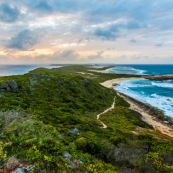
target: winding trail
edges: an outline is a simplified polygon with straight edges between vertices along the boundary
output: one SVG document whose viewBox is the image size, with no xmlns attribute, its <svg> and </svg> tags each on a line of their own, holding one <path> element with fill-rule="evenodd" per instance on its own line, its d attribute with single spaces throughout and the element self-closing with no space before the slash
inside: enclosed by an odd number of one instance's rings
<svg viewBox="0 0 173 173">
<path fill-rule="evenodd" d="M 97 120 L 104 126 L 100 127 L 106 129 L 107 127 L 107 125 L 100 120 L 100 116 L 108 112 L 113 109 L 114 109 L 115 105 L 115 101 L 116 97 L 114 97 L 114 100 L 111 107 L 102 112 L 97 115 Z"/>
</svg>

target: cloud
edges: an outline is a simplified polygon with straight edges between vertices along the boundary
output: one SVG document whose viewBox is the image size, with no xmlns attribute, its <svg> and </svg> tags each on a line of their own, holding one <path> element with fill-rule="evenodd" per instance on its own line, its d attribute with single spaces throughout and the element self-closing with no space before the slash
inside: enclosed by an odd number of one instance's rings
<svg viewBox="0 0 173 173">
<path fill-rule="evenodd" d="M 36 56 L 33 50 L 37 49 L 41 50 L 48 49 L 50 50 L 50 61 L 60 61 L 64 62 L 84 60 L 99 61 L 109 61 L 109 57 L 104 53 L 99 54 L 98 50 L 105 50 L 114 47 L 121 52 L 111 51 L 109 52 L 112 59 L 116 56 L 118 56 L 127 52 L 139 52 L 143 55 L 154 56 L 169 56 L 173 55 L 173 51 L 171 48 L 173 45 L 173 22 L 172 18 L 173 14 L 173 1 L 171 0 L 117 0 L 93 0 L 91 1 L 85 0 L 9 0 L 0 0 L 0 22 L 4 22 L 0 28 L 0 47 L 5 48 L 5 50 L 15 52 L 17 57 L 21 57 L 30 52 L 31 56 L 32 62 L 40 61 L 41 57 L 37 59 L 32 58 L 32 57 Z M 51 53 L 57 50 L 58 50 L 53 56 Z M 132 57 L 127 60 L 131 63 Z M 75 50 L 64 50 L 73 48 Z M 119 61 L 124 61 L 121 57 Z M 46 62 L 49 60 L 44 57 Z M 29 49 L 30 51 L 22 52 Z M 103 44 L 102 40 L 106 40 Z M 164 46 L 160 43 L 164 42 Z M 157 48 L 162 46 L 162 49 Z"/>
<path fill-rule="evenodd" d="M 118 32 L 109 28 L 107 29 L 103 29 L 99 28 L 97 29 L 96 29 L 94 33 L 95 35 L 104 38 L 102 39 L 106 39 L 109 40 L 118 38 L 118 34 L 115 32 Z"/>
<path fill-rule="evenodd" d="M 51 1 L 45 0 L 38 0 L 32 1 L 20 0 L 20 2 L 17 1 L 19 0 L 14 0 L 12 1 L 16 1 L 16 3 L 21 5 L 27 7 L 28 10 L 40 14 L 40 11 L 43 14 L 48 14 L 49 11 L 49 14 L 56 13 L 65 13 L 76 12 L 80 10 L 82 6 L 85 10 L 85 6 L 83 6 L 84 4 L 77 0 L 49 0 Z M 86 0 L 83 1 L 86 2 Z"/>
<path fill-rule="evenodd" d="M 10 39 L 8 44 L 7 47 L 9 48 L 21 50 L 27 50 L 33 47 L 38 41 L 38 35 L 35 35 L 34 32 L 31 31 L 26 29 L 27 30 L 23 30 L 20 32 L 15 36 Z"/>
<path fill-rule="evenodd" d="M 35 9 L 43 12 L 47 12 L 45 13 L 53 11 L 53 9 L 51 5 L 49 4 L 48 3 L 48 2 L 41 0 L 43 1 L 39 1 L 34 7 Z"/>
<path fill-rule="evenodd" d="M 8 23 L 11 23 L 17 21 L 20 15 L 20 12 L 18 8 L 12 7 L 8 4 L 6 3 L 2 3 L 0 6 L 0 21 Z"/>
<path fill-rule="evenodd" d="M 129 42 L 134 43 L 136 43 L 138 41 L 134 39 L 130 39 Z"/>
<path fill-rule="evenodd" d="M 53 54 L 54 55 L 49 56 L 49 60 L 50 60 L 56 63 L 70 63 L 68 62 L 72 63 L 74 60 L 74 62 L 78 59 L 79 55 L 78 53 L 77 53 L 73 50 L 66 50 L 62 51 L 58 51 Z"/>
<path fill-rule="evenodd" d="M 98 51 L 96 54 L 88 56 L 88 60 L 102 59 L 103 58 L 102 55 L 106 52 L 104 51 Z"/>
<path fill-rule="evenodd" d="M 165 44 L 161 43 L 156 43 L 155 46 L 157 47 L 161 47 Z"/>
<path fill-rule="evenodd" d="M 132 21 L 123 22 L 125 21 L 113 24 L 103 27 L 97 28 L 94 33 L 95 35 L 103 38 L 109 40 L 115 39 L 119 37 L 120 37 L 120 32 L 123 30 L 133 30 L 141 28 L 140 24 L 136 22 Z"/>
</svg>

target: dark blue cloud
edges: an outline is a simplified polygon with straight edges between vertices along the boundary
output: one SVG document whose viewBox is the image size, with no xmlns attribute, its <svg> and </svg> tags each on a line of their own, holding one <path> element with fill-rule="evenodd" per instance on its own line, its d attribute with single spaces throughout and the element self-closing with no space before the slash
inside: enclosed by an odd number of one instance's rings
<svg viewBox="0 0 173 173">
<path fill-rule="evenodd" d="M 94 33 L 95 35 L 103 38 L 104 39 L 110 40 L 115 39 L 119 37 L 118 32 L 119 31 L 114 30 L 116 29 L 110 28 L 105 29 L 99 28 L 97 29 L 96 29 Z"/>
<path fill-rule="evenodd" d="M 27 8 L 28 9 L 33 12 L 44 14 L 45 13 L 46 15 L 48 11 L 49 13 L 49 14 L 58 12 L 65 13 L 74 12 L 78 12 L 80 11 L 82 6 L 83 6 L 85 10 L 85 7 L 81 4 L 84 4 L 80 1 L 76 0 L 44 0 L 36 0 L 32 1 L 20 0 L 20 2 L 15 1 L 18 3 L 16 4 L 18 4 L 26 6 Z"/>
<path fill-rule="evenodd" d="M 38 2 L 34 7 L 36 10 L 44 12 L 52 12 L 53 10 L 52 6 L 49 4 L 48 3 L 48 2 L 41 0 L 43 1 Z"/>
<path fill-rule="evenodd" d="M 20 13 L 19 9 L 15 8 L 16 7 L 11 7 L 10 5 L 6 3 L 2 3 L 0 6 L 0 21 L 9 23 L 17 21 L 20 15 Z"/>
<path fill-rule="evenodd" d="M 31 48 L 38 42 L 38 38 L 37 35 L 36 35 L 32 32 L 29 30 L 24 30 L 20 32 L 15 36 L 10 39 L 8 44 L 7 47 L 9 48 L 21 50 L 27 50 Z"/>
<path fill-rule="evenodd" d="M 0 20 L 7 22 L 17 21 L 20 15 L 20 11 L 16 8 L 13 7 L 15 6 L 19 8 L 24 9 L 24 13 L 27 17 L 22 19 L 23 24 L 25 25 L 31 26 L 30 24 L 42 15 L 48 16 L 52 14 L 59 15 L 59 13 L 67 14 L 71 14 L 75 16 L 72 20 L 72 23 L 78 24 L 78 28 L 73 26 L 69 24 L 69 31 L 72 33 L 77 31 L 80 32 L 86 31 L 104 39 L 112 40 L 117 38 L 121 36 L 121 31 L 127 30 L 125 34 L 128 34 L 128 30 L 136 30 L 144 28 L 149 31 L 162 30 L 169 30 L 173 29 L 173 22 L 172 18 L 173 14 L 173 1 L 171 0 L 112 0 L 94 0 L 90 1 L 86 0 L 26 0 L 7 0 L 11 5 L 4 3 L 0 5 Z M 92 24 L 96 26 L 99 24 L 98 26 L 102 26 L 107 24 L 112 23 L 114 24 L 103 27 L 98 27 L 93 31 Z M 65 31 L 65 29 L 58 25 L 59 29 Z M 5 0 L 1 0 L 2 2 L 6 2 Z M 124 21 L 120 24 L 119 21 Z M 52 26 L 47 26 L 48 28 Z M 81 28 L 85 28 L 82 30 Z M 64 25 L 61 26 L 64 27 Z"/>
<path fill-rule="evenodd" d="M 132 21 L 130 21 L 128 22 L 118 23 L 110 25 L 105 27 L 99 28 L 96 29 L 94 33 L 97 36 L 99 36 L 105 39 L 110 40 L 115 39 L 121 36 L 120 35 L 121 30 L 133 30 L 141 28 L 140 24 L 136 22 Z"/>
<path fill-rule="evenodd" d="M 144 25 L 142 26 L 139 22 L 135 21 L 131 21 L 127 22 L 125 25 L 124 23 L 124 28 L 127 29 L 131 30 L 132 29 L 138 29 L 142 27 L 144 27 Z"/>
<path fill-rule="evenodd" d="M 19 7 L 23 7 L 27 9 L 29 13 L 37 17 L 41 14 L 48 15 L 52 13 L 65 13 L 80 14 L 81 20 L 85 20 L 91 23 L 102 23 L 106 21 L 114 21 L 121 18 L 129 20 L 133 20 L 138 25 L 140 22 L 140 26 L 146 27 L 149 26 L 157 27 L 160 29 L 172 29 L 173 27 L 172 17 L 173 13 L 173 1 L 171 0 L 126 0 L 94 0 L 90 1 L 86 0 L 33 0 L 35 1 L 30 0 L 26 1 L 27 0 L 9 0 L 9 2 L 19 6 Z M 126 28 L 129 29 L 133 28 L 135 24 L 127 26 Z M 6 0 L 1 0 L 4 1 Z"/>
</svg>

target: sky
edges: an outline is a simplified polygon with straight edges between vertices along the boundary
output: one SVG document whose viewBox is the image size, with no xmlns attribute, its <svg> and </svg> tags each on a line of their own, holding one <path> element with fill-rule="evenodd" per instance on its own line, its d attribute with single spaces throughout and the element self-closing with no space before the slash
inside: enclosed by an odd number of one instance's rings
<svg viewBox="0 0 173 173">
<path fill-rule="evenodd" d="M 83 0 L 0 0 L 0 64 L 41 64 L 54 63 L 58 64 L 63 63 L 104 63 L 127 64 L 173 64 L 173 0 Z"/>
</svg>

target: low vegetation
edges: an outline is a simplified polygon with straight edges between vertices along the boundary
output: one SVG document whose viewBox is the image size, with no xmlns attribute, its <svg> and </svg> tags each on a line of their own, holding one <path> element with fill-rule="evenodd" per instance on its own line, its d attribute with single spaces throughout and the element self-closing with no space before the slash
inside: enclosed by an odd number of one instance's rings
<svg viewBox="0 0 173 173">
<path fill-rule="evenodd" d="M 96 72 L 88 72 L 88 67 L 84 66 L 67 66 L 62 68 L 49 70 L 40 68 L 25 75 L 20 76 L 0 77 L 0 86 L 4 86 L 0 91 L 0 161 L 0 172 L 10 172 L 21 168 L 30 169 L 28 172 L 42 173 L 63 172 L 83 172 L 116 173 L 120 172 L 137 173 L 148 172 L 150 173 L 173 172 L 173 143 L 172 139 L 165 138 L 159 134 L 152 133 L 153 128 L 141 120 L 141 115 L 129 109 L 129 104 L 120 97 L 112 90 L 103 87 L 98 82 L 117 77 L 121 77 L 121 75 L 108 74 L 104 74 Z M 115 109 L 101 116 L 101 120 L 109 127 L 103 130 L 101 123 L 96 119 L 96 115 L 111 106 L 115 95 L 116 99 Z M 137 128 L 143 129 L 137 132 Z M 5 86 L 9 88 L 7 91 Z M 11 87 L 11 84 L 16 87 Z"/>
</svg>

